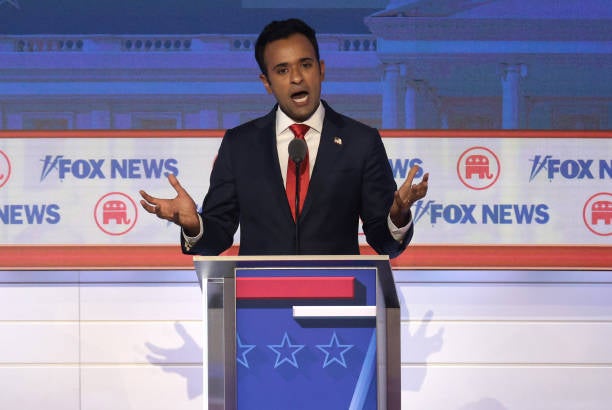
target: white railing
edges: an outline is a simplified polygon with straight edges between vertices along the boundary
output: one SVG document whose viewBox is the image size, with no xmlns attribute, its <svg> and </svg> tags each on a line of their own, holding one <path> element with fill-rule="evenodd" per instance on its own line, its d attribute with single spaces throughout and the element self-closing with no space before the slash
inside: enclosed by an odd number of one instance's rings
<svg viewBox="0 0 612 410">
<path fill-rule="evenodd" d="M 25 35 L 23 36 L 6 36 L 0 37 L 0 52 L 27 53 L 56 52 L 79 52 L 96 53 L 119 52 L 185 52 L 224 51 L 253 52 L 257 35 L 124 35 L 120 36 L 112 35 L 73 35 L 69 36 L 61 35 Z M 347 52 L 375 52 L 377 48 L 376 37 L 367 35 L 324 35 L 318 36 L 320 49 L 328 51 Z"/>
</svg>

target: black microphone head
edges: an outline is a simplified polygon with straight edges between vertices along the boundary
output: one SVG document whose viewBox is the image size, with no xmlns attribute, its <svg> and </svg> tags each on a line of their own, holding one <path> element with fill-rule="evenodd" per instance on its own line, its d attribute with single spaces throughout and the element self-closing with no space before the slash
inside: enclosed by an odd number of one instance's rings
<svg viewBox="0 0 612 410">
<path fill-rule="evenodd" d="M 307 146 L 306 142 L 302 139 L 294 138 L 290 143 L 288 148 L 289 156 L 295 163 L 301 163 L 305 158 L 307 154 Z"/>
</svg>

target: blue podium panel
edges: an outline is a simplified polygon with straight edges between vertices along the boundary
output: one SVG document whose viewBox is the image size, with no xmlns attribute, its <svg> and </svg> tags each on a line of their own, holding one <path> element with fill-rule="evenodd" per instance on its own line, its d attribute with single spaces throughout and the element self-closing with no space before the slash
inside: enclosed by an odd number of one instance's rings
<svg viewBox="0 0 612 410">
<path fill-rule="evenodd" d="M 377 409 L 376 268 L 307 268 L 303 269 L 263 268 L 236 269 L 236 346 L 237 406 L 239 410 L 276 410 Z"/>
</svg>

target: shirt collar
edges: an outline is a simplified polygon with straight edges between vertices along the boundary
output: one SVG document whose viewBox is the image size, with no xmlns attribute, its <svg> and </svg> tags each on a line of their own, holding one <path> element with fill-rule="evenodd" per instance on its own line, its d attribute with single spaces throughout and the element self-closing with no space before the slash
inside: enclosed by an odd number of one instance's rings
<svg viewBox="0 0 612 410">
<path fill-rule="evenodd" d="M 325 109 L 322 102 L 320 102 L 318 107 L 312 115 L 306 120 L 302 123 L 307 125 L 316 131 L 320 134 L 322 133 L 323 122 L 325 113 Z M 289 117 L 281 110 L 279 105 L 276 111 L 276 134 L 278 135 L 287 130 L 289 126 L 297 122 Z"/>
</svg>

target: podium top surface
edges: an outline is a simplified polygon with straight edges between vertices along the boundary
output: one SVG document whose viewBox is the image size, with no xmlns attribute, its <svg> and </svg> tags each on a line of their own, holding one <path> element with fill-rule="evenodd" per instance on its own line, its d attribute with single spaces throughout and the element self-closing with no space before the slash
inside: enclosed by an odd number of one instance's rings
<svg viewBox="0 0 612 410">
<path fill-rule="evenodd" d="M 203 279 L 212 280 L 235 277 L 235 269 L 264 268 L 287 268 L 291 269 L 314 268 L 376 268 L 378 278 L 385 296 L 386 306 L 391 307 L 399 307 L 399 303 L 395 289 L 391 266 L 387 255 L 268 255 L 262 256 L 194 256 L 193 260 L 201 287 Z"/>
<path fill-rule="evenodd" d="M 391 275 L 391 270 L 388 255 L 266 255 L 244 256 L 201 256 L 197 255 L 193 259 L 196 270 L 204 278 L 210 278 L 233 277 L 233 268 L 264 267 L 375 267 Z"/>
<path fill-rule="evenodd" d="M 242 256 L 203 256 L 197 255 L 193 257 L 194 262 L 215 261 L 233 261 L 237 262 L 244 261 L 264 262 L 285 261 L 368 261 L 388 261 L 389 257 L 386 255 L 264 255 Z"/>
</svg>

